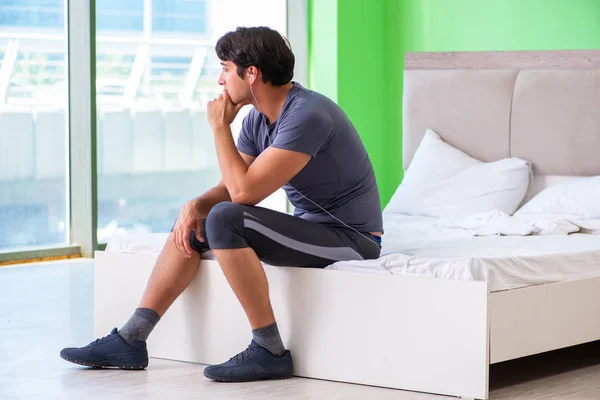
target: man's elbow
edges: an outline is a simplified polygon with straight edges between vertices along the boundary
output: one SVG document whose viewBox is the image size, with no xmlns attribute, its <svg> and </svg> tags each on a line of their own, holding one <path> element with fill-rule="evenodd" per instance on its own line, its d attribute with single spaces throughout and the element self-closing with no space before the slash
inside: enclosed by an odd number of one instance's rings
<svg viewBox="0 0 600 400">
<path fill-rule="evenodd" d="M 243 192 L 239 192 L 231 193 L 231 198 L 233 203 L 246 205 L 253 206 L 259 203 L 260 201 L 261 200 L 257 200 L 256 195 L 250 192 Z"/>
<path fill-rule="evenodd" d="M 238 204 L 246 204 L 245 201 L 248 201 L 249 197 L 249 191 L 247 187 L 244 187 L 240 185 L 236 185 L 235 187 L 228 187 L 228 191 L 231 199 L 231 202 Z"/>
</svg>

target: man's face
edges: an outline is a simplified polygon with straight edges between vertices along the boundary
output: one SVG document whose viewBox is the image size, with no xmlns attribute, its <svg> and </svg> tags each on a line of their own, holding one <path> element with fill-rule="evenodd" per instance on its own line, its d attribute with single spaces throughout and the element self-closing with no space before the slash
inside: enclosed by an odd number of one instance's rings
<svg viewBox="0 0 600 400">
<path fill-rule="evenodd" d="M 251 97 L 250 95 L 249 84 L 248 80 L 244 80 L 237 74 L 237 67 L 232 61 L 221 61 L 222 70 L 217 83 L 222 86 L 228 93 L 233 103 L 236 104 L 247 100 Z"/>
</svg>

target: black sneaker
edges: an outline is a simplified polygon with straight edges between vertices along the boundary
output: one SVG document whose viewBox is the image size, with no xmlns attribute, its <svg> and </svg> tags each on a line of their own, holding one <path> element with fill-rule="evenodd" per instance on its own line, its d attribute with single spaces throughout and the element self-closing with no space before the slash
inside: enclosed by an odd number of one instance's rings
<svg viewBox="0 0 600 400">
<path fill-rule="evenodd" d="M 275 356 L 266 349 L 252 340 L 248 348 L 235 356 L 225 363 L 209 366 L 205 368 L 204 373 L 206 377 L 219 382 L 245 382 L 258 380 L 279 379 L 284 379 L 292 376 L 293 368 L 293 364 L 290 351 L 286 350 L 281 356 Z"/>
<path fill-rule="evenodd" d="M 142 341 L 138 341 L 132 346 L 128 345 L 117 332 L 115 327 L 108 336 L 98 339 L 84 347 L 78 348 L 66 348 L 61 351 L 60 356 L 64 359 L 70 362 L 82 365 L 96 368 L 107 367 L 117 367 L 123 369 L 140 370 L 148 367 L 148 356 L 146 343 Z"/>
</svg>

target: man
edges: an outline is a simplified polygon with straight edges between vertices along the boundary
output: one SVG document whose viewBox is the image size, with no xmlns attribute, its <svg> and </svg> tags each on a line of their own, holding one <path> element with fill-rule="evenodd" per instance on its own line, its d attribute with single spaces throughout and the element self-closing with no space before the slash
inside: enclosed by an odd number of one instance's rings
<svg viewBox="0 0 600 400">
<path fill-rule="evenodd" d="M 222 179 L 217 186 L 184 205 L 154 268 L 139 306 L 121 329 L 82 348 L 65 348 L 60 356 L 69 361 L 90 366 L 114 366 L 126 369 L 142 369 L 148 366 L 147 338 L 161 317 L 188 285 L 198 270 L 202 251 L 212 250 L 251 324 L 253 338 L 248 348 L 224 363 L 207 367 L 204 372 L 207 377 L 219 381 L 245 381 L 286 378 L 292 376 L 293 366 L 291 355 L 282 342 L 270 302 L 267 281 L 261 261 L 271 265 L 322 268 L 336 261 L 370 259 L 379 257 L 383 230 L 379 195 L 371 162 L 355 129 L 342 110 L 328 98 L 305 88 L 293 81 L 294 56 L 285 39 L 277 32 L 265 27 L 239 28 L 223 36 L 215 46 L 223 68 L 218 83 L 224 88 L 223 93 L 208 104 L 208 117 L 214 136 Z M 290 201 L 295 207 L 294 216 L 254 206 L 280 187 L 284 188 Z M 236 149 L 230 126 L 241 107 L 247 104 L 255 106 L 244 119 Z"/>
</svg>

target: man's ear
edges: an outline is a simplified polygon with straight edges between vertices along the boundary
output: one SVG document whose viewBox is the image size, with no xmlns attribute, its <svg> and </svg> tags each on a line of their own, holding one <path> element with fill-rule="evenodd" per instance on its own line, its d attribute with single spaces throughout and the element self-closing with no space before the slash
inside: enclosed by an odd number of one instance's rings
<svg viewBox="0 0 600 400">
<path fill-rule="evenodd" d="M 249 81 L 251 85 L 256 81 L 258 75 L 258 71 L 256 67 L 252 66 L 251 65 L 248 69 L 249 76 L 248 74 Z"/>
</svg>

